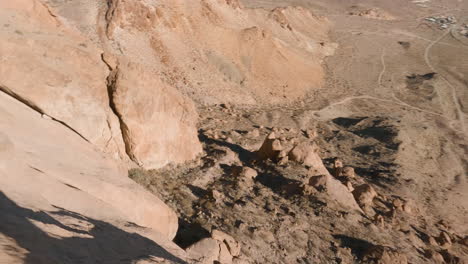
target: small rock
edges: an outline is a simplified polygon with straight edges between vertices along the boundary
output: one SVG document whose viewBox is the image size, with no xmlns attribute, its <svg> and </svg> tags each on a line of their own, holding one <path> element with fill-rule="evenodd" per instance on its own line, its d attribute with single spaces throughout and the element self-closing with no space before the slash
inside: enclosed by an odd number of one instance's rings
<svg viewBox="0 0 468 264">
<path fill-rule="evenodd" d="M 233 237 L 219 230 L 214 229 L 211 233 L 211 237 L 216 240 L 222 242 L 224 242 L 227 246 L 231 255 L 235 257 L 240 255 L 240 249 L 241 251 L 240 245 Z"/>
<path fill-rule="evenodd" d="M 452 246 L 452 241 L 450 237 L 447 233 L 442 231 L 437 239 L 438 242 L 442 248 L 448 248 Z"/>
<path fill-rule="evenodd" d="M 317 163 L 316 156 L 316 151 L 318 150 L 318 146 L 314 144 L 305 143 L 301 143 L 293 147 L 293 148 L 288 154 L 289 160 L 298 162 L 299 163 L 310 166 L 315 165 L 316 161 Z"/>
<path fill-rule="evenodd" d="M 279 154 L 283 148 L 280 142 L 276 137 L 274 132 L 271 132 L 266 138 L 261 147 L 257 152 L 257 155 L 260 160 L 265 160 L 269 159 L 275 161 L 277 160 Z"/>
<path fill-rule="evenodd" d="M 377 195 L 377 194 L 373 187 L 368 184 L 363 184 L 358 186 L 357 186 L 353 192 L 352 193 L 357 202 L 361 207 L 365 207 L 373 204 L 373 200 Z"/>
<path fill-rule="evenodd" d="M 402 210 L 408 214 L 411 214 L 416 211 L 416 206 L 413 200 L 405 200 L 402 207 Z"/>
<path fill-rule="evenodd" d="M 241 172 L 241 176 L 252 180 L 256 178 L 258 174 L 256 170 L 249 167 L 243 167 Z"/>
<path fill-rule="evenodd" d="M 438 246 L 438 244 L 435 238 L 431 236 L 428 238 L 428 243 L 433 246 Z"/>
<path fill-rule="evenodd" d="M 212 238 L 205 238 L 201 240 L 190 246 L 186 250 L 187 254 L 190 259 L 198 260 L 202 263 L 212 263 L 219 260 L 219 256 L 220 250 L 218 241 Z"/>
<path fill-rule="evenodd" d="M 288 156 L 284 156 L 286 157 L 283 157 L 279 160 L 278 165 L 281 165 L 282 166 L 287 164 L 289 160 Z"/>
<path fill-rule="evenodd" d="M 287 157 L 288 156 L 288 152 L 286 150 L 282 150 L 278 155 L 279 158 Z"/>
<path fill-rule="evenodd" d="M 333 165 L 334 172 L 333 170 L 333 176 L 337 178 L 341 176 L 343 168 L 343 162 L 339 159 L 335 159 Z"/>
<path fill-rule="evenodd" d="M 355 172 L 353 167 L 352 167 L 347 166 L 343 168 L 341 172 L 341 176 L 342 176 L 350 178 L 355 178 Z"/>
<path fill-rule="evenodd" d="M 382 215 L 378 214 L 376 214 L 374 218 L 374 221 L 377 225 L 378 226 L 382 228 L 386 227 L 385 226 L 385 224 L 384 217 Z"/>
<path fill-rule="evenodd" d="M 262 239 L 262 241 L 267 241 L 265 242 L 271 243 L 276 241 L 274 234 L 271 231 L 263 229 L 259 229 L 254 231 L 254 235 Z"/>
<path fill-rule="evenodd" d="M 316 130 L 312 129 L 309 129 L 305 131 L 306 136 L 310 139 L 312 140 L 316 138 L 318 135 Z"/>
<path fill-rule="evenodd" d="M 212 196 L 216 203 L 219 203 L 223 201 L 225 197 L 224 194 L 216 190 L 212 190 Z"/>
<path fill-rule="evenodd" d="M 312 186 L 308 184 L 305 184 L 301 187 L 303 187 L 303 195 L 304 195 L 308 196 L 313 195 L 317 193 L 317 189 Z"/>
<path fill-rule="evenodd" d="M 322 188 L 326 187 L 327 182 L 327 178 L 326 175 L 321 175 L 317 176 L 313 176 L 309 178 L 309 182 L 308 183 L 309 185 L 314 187 L 318 189 L 318 188 Z"/>
</svg>

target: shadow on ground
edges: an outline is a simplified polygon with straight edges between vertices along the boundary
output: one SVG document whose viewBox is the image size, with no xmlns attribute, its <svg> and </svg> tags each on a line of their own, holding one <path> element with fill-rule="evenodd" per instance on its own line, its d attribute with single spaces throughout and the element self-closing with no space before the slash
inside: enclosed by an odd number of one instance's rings
<svg viewBox="0 0 468 264">
<path fill-rule="evenodd" d="M 22 261 L 27 264 L 72 263 L 135 263 L 140 260 L 155 258 L 162 259 L 176 263 L 186 263 L 170 253 L 152 241 L 136 233 L 129 233 L 105 222 L 89 218 L 74 212 L 58 207 L 56 211 L 35 211 L 21 207 L 7 197 L 4 193 L 0 191 L 0 233 L 15 240 L 18 245 L 28 251 Z M 63 233 L 72 232 L 77 235 L 70 237 L 59 237 L 53 236 L 34 225 L 32 221 L 38 222 L 47 226 L 54 225 L 54 229 L 61 228 Z M 69 222 L 83 224 L 90 227 L 89 230 L 80 229 L 72 224 L 64 225 L 55 218 L 65 219 Z M 7 254 L 16 255 L 14 247 L 6 247 L 1 249 Z"/>
</svg>

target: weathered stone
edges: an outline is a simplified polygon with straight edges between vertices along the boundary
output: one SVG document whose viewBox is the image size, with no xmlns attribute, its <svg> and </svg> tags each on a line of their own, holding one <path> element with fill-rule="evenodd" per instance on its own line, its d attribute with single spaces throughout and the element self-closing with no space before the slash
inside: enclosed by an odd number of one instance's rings
<svg viewBox="0 0 468 264">
<path fill-rule="evenodd" d="M 205 238 L 188 247 L 186 250 L 188 258 L 199 261 L 199 263 L 207 264 L 211 264 L 215 262 L 215 261 L 219 261 L 220 251 L 220 247 L 218 241 L 212 238 Z"/>
<path fill-rule="evenodd" d="M 374 221 L 377 225 L 378 226 L 382 228 L 385 227 L 385 223 L 384 218 L 381 214 L 376 214 L 374 218 Z"/>
<path fill-rule="evenodd" d="M 341 160 L 339 159 L 335 159 L 333 165 L 333 176 L 337 178 L 341 176 L 343 169 L 343 164 Z"/>
<path fill-rule="evenodd" d="M 233 256 L 231 254 L 226 244 L 224 243 L 220 243 L 219 245 L 220 249 L 219 256 L 219 260 L 220 264 L 231 264 L 233 260 Z"/>
<path fill-rule="evenodd" d="M 317 176 L 313 176 L 309 178 L 309 180 L 308 184 L 316 188 L 322 188 L 326 187 L 327 183 L 327 179 L 326 175 L 319 175 Z"/>
<path fill-rule="evenodd" d="M 317 163 L 322 163 L 321 159 L 317 159 L 316 151 L 318 150 L 318 146 L 315 144 L 305 143 L 301 143 L 295 146 L 294 146 L 292 150 L 288 153 L 289 160 L 304 164 L 308 166 L 313 166 L 312 167 L 317 165 Z"/>
<path fill-rule="evenodd" d="M 342 176 L 350 178 L 355 178 L 355 172 L 353 167 L 352 167 L 347 166 L 343 168 L 341 172 L 341 176 Z"/>
<path fill-rule="evenodd" d="M 439 245 L 435 238 L 431 236 L 429 236 L 428 241 L 429 244 L 433 246 L 437 246 Z"/>
<path fill-rule="evenodd" d="M 305 132 L 306 136 L 310 139 L 312 140 L 316 138 L 317 136 L 318 135 L 316 130 L 312 129 L 307 129 Z"/>
<path fill-rule="evenodd" d="M 211 233 L 211 237 L 216 240 L 220 242 L 222 242 L 226 244 L 232 256 L 239 256 L 241 248 L 239 243 L 231 236 L 219 230 L 214 229 Z"/>
<path fill-rule="evenodd" d="M 405 200 L 403 204 L 402 209 L 405 213 L 410 214 L 416 213 L 417 209 L 415 202 L 412 200 Z"/>
<path fill-rule="evenodd" d="M 275 132 L 271 132 L 266 138 L 261 147 L 257 152 L 257 155 L 260 160 L 265 160 L 269 159 L 275 161 L 278 157 L 279 154 L 283 148 L 280 142 L 276 137 Z"/>
<path fill-rule="evenodd" d="M 108 68 L 101 58 L 102 49 L 69 27 L 65 26 L 49 13 L 47 6 L 40 1 L 36 0 L 27 1 L 20 0 L 16 1 L 0 1 L 0 24 L 14 24 L 25 33 L 16 34 L 9 30 L 0 31 L 0 90 L 12 95 L 21 100 L 42 114 L 64 123 L 101 150 L 111 154 L 117 159 L 126 157 L 124 146 L 120 132 L 118 120 L 110 108 L 106 82 L 108 74 Z M 86 50 L 76 43 L 86 45 Z"/>
<path fill-rule="evenodd" d="M 257 171 L 249 167 L 243 167 L 241 172 L 241 176 L 249 179 L 253 179 L 252 180 L 256 178 L 258 174 Z"/>
<path fill-rule="evenodd" d="M 60 231 L 54 237 L 75 236 L 78 242 L 80 236 L 101 237 L 104 241 L 94 240 L 93 245 L 105 247 L 114 244 L 113 240 L 128 239 L 129 243 L 136 237 L 140 236 L 169 245 L 174 246 L 170 241 L 174 238 L 178 225 L 177 215 L 159 199 L 129 178 L 127 168 L 120 165 L 114 160 L 105 156 L 92 145 L 85 141 L 67 127 L 57 122 L 45 120 L 33 110 L 4 93 L 0 93 L 0 179 L 1 193 L 14 203 L 18 204 L 22 207 L 21 211 L 31 211 L 38 215 L 44 215 L 65 212 L 68 216 L 65 222 L 58 218 L 44 226 L 44 234 L 54 230 Z M 16 235 L 23 237 L 31 243 L 43 243 L 45 239 L 34 235 L 30 228 L 23 228 L 19 221 L 10 226 L 0 220 L 2 231 L 13 230 Z M 66 233 L 62 226 L 76 226 L 88 221 L 97 225 L 90 233 Z M 81 258 L 86 258 L 92 262 L 99 262 L 86 247 L 69 249 L 65 243 L 62 247 L 75 253 Z M 45 254 L 42 258 L 48 263 L 56 262 Z M 119 262 L 112 256 L 107 256 L 111 262 Z M 10 210 L 1 208 L 3 217 Z M 19 209 L 11 210 L 11 215 L 17 214 Z M 52 236 L 48 236 L 47 241 L 53 241 Z M 137 225 L 125 225 L 130 222 Z M 33 257 L 38 253 L 32 252 Z M 129 230 L 128 234 L 122 230 Z"/>
<path fill-rule="evenodd" d="M 358 204 L 363 207 L 367 206 L 372 205 L 373 201 L 373 200 L 377 195 L 377 194 L 373 187 L 368 184 L 364 184 L 357 186 L 353 192 L 352 193 Z"/>
<path fill-rule="evenodd" d="M 127 152 L 132 159 L 146 168 L 159 168 L 171 162 L 179 163 L 195 158 L 201 151 L 201 145 L 198 139 L 196 128 L 197 114 L 195 107 L 191 100 L 185 97 L 174 88 L 162 82 L 154 72 L 149 71 L 142 65 L 133 63 L 122 59 L 110 83 L 114 107 L 121 121 L 122 130 Z"/>
<path fill-rule="evenodd" d="M 212 190 L 212 196 L 216 203 L 221 203 L 224 199 L 225 198 L 224 194 L 216 190 Z"/>
</svg>

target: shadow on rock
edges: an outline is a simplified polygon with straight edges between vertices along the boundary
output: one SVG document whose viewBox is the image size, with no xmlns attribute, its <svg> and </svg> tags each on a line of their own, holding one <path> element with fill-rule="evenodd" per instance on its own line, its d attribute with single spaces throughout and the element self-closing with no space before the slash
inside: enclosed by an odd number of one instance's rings
<svg viewBox="0 0 468 264">
<path fill-rule="evenodd" d="M 199 139 L 201 142 L 206 144 L 207 146 L 213 144 L 220 146 L 226 147 L 233 151 L 233 152 L 237 153 L 240 160 L 243 164 L 248 165 L 252 163 L 255 157 L 254 153 L 245 149 L 238 145 L 220 140 L 212 139 L 204 135 L 200 132 L 199 135 Z"/>
<path fill-rule="evenodd" d="M 136 233 L 130 233 L 120 229 L 106 222 L 97 220 L 57 207 L 57 211 L 35 211 L 21 207 L 7 197 L 4 193 L 0 191 L 0 233 L 15 240 L 18 245 L 28 251 L 22 262 L 28 264 L 65 263 L 135 263 L 140 260 L 157 258 L 176 263 L 187 263 L 173 255 L 151 240 Z M 59 236 L 50 234 L 36 226 L 33 222 L 49 227 L 54 226 L 53 230 L 60 230 L 67 236 Z M 1 249 L 14 255 L 13 248 L 9 247 Z M 66 225 L 56 219 L 65 219 L 67 223 L 74 223 Z M 82 224 L 89 228 L 79 228 Z"/>
<path fill-rule="evenodd" d="M 341 247 L 346 247 L 351 249 L 352 254 L 356 256 L 360 259 L 362 259 L 367 250 L 368 250 L 374 246 L 376 246 L 375 245 L 365 240 L 360 239 L 338 234 L 339 235 L 333 235 L 334 238 L 339 239 L 341 243 Z"/>
</svg>

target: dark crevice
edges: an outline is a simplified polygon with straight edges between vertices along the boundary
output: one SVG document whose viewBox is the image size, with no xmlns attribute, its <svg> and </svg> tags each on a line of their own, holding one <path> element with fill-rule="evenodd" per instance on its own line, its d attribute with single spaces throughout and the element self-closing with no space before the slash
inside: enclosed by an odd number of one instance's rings
<svg viewBox="0 0 468 264">
<path fill-rule="evenodd" d="M 131 144 L 128 139 L 129 139 L 129 131 L 128 127 L 123 120 L 122 116 L 117 109 L 114 100 L 114 94 L 116 90 L 116 84 L 117 82 L 119 69 L 118 66 L 114 69 L 102 58 L 102 60 L 108 67 L 110 71 L 108 76 L 106 80 L 107 85 L 107 89 L 109 101 L 109 106 L 111 110 L 118 119 L 122 136 L 122 140 L 124 144 L 126 155 L 133 161 L 138 164 L 140 164 L 136 158 L 132 151 Z"/>
<path fill-rule="evenodd" d="M 48 115 L 38 106 L 32 102 L 24 98 L 5 86 L 1 85 L 0 86 L 0 91 L 9 96 L 17 101 L 18 101 L 25 105 L 29 108 L 42 115 L 46 115 L 48 117 L 52 120 L 59 123 L 67 128 L 72 131 L 79 136 L 84 140 L 89 143 L 90 143 L 90 141 L 76 130 L 64 122 Z"/>
</svg>

